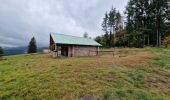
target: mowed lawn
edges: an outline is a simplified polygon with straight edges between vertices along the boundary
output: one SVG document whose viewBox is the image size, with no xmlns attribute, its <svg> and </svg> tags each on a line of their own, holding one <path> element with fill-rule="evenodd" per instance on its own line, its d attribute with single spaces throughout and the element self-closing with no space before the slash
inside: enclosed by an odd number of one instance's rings
<svg viewBox="0 0 170 100">
<path fill-rule="evenodd" d="M 33 99 L 38 100 L 80 100 L 86 98 L 96 98 L 100 100 L 170 100 L 170 49 L 156 48 L 147 48 L 141 49 L 131 48 L 121 49 L 116 49 L 116 51 L 120 53 L 114 57 L 110 54 L 103 54 L 99 56 L 95 57 L 64 58 L 59 58 L 55 59 L 51 58 L 48 54 L 37 54 L 27 55 L 29 54 L 4 57 L 7 60 L 0 60 L 0 100 L 24 100 L 22 99 L 31 100 Z"/>
</svg>

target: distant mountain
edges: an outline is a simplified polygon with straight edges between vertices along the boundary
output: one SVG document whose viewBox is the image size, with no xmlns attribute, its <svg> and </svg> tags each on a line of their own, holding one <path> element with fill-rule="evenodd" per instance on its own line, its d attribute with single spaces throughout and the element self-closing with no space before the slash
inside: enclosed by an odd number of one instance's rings
<svg viewBox="0 0 170 100">
<path fill-rule="evenodd" d="M 8 48 L 4 48 L 4 52 L 6 56 L 11 55 L 23 54 L 27 52 L 27 47 L 12 47 L 10 48 L 9 46 Z"/>
<path fill-rule="evenodd" d="M 27 53 L 27 47 L 6 47 L 5 49 L 4 47 L 4 52 L 6 56 L 12 55 L 23 54 Z M 48 47 L 39 47 L 38 50 L 38 52 L 42 52 L 43 50 L 44 49 Z"/>
</svg>

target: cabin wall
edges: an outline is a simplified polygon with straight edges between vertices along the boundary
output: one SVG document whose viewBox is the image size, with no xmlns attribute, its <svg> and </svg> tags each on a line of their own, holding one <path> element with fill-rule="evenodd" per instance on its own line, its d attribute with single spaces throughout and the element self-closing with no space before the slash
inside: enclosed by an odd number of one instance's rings
<svg viewBox="0 0 170 100">
<path fill-rule="evenodd" d="M 57 57 L 57 52 L 51 51 L 50 52 L 53 58 Z"/>
<path fill-rule="evenodd" d="M 68 46 L 68 56 L 71 57 L 72 57 L 72 46 Z"/>
<path fill-rule="evenodd" d="M 97 54 L 97 52 L 95 52 L 99 49 L 97 47 L 91 46 L 72 46 L 71 51 L 73 57 L 77 57 L 88 56 L 96 56 Z"/>
<path fill-rule="evenodd" d="M 60 46 L 63 47 L 67 47 L 68 49 L 68 57 L 77 57 L 90 56 L 94 56 L 98 55 L 98 51 L 97 53 L 98 49 L 98 47 L 96 46 L 82 46 L 76 45 L 78 46 L 74 45 L 66 45 L 64 46 Z M 57 52 L 51 51 L 51 55 L 54 57 L 57 57 Z"/>
</svg>

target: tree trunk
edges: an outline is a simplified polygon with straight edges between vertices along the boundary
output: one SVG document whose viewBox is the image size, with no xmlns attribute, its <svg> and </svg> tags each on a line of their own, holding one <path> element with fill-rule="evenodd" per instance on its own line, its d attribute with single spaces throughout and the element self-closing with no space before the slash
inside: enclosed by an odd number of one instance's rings
<svg viewBox="0 0 170 100">
<path fill-rule="evenodd" d="M 159 33 L 159 47 L 161 44 L 161 33 Z"/>
<path fill-rule="evenodd" d="M 144 47 L 145 45 L 145 36 L 144 34 L 143 45 Z"/>
<path fill-rule="evenodd" d="M 110 30 L 109 42 L 109 46 L 112 47 L 112 35 Z"/>
<path fill-rule="evenodd" d="M 159 33 L 157 28 L 157 47 L 159 47 Z"/>
<path fill-rule="evenodd" d="M 148 34 L 148 47 L 150 44 L 150 36 Z"/>
</svg>

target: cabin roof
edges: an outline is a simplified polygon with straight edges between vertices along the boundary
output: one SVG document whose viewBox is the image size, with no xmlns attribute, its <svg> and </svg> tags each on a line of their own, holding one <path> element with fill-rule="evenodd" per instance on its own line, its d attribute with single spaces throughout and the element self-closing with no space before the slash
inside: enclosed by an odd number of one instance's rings
<svg viewBox="0 0 170 100">
<path fill-rule="evenodd" d="M 56 33 L 52 33 L 50 34 L 53 40 L 56 44 L 66 44 L 79 45 L 83 45 L 98 46 L 103 46 L 95 41 L 96 40 L 81 37 L 74 36 L 62 34 Z"/>
</svg>

